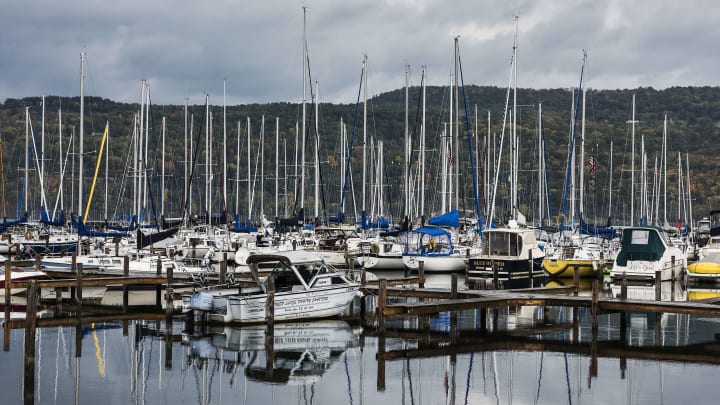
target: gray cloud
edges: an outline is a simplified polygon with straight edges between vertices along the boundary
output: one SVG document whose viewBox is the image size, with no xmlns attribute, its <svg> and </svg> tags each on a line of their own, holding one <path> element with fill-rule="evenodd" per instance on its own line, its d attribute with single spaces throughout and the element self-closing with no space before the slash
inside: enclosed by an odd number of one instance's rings
<svg viewBox="0 0 720 405">
<path fill-rule="evenodd" d="M 713 47 L 720 39 L 720 10 L 712 1 L 606 1 L 574 0 L 562 1 L 418 0 L 366 0 L 348 1 L 308 0 L 307 31 L 312 77 L 320 82 L 320 100 L 351 103 L 356 97 L 363 52 L 369 55 L 369 85 L 371 95 L 403 86 L 403 64 L 412 64 L 413 84 L 419 84 L 420 65 L 427 65 L 429 84 L 440 85 L 448 83 L 452 60 L 452 36 L 459 35 L 465 83 L 506 86 L 514 29 L 513 16 L 519 14 L 518 82 L 521 87 L 547 88 L 576 86 L 583 48 L 589 51 L 589 86 L 596 88 L 668 87 L 678 85 L 713 85 L 718 56 Z M 33 0 L 24 2 L 5 1 L 0 16 L 0 59 L 3 67 L 0 82 L 0 99 L 47 94 L 70 96 L 79 94 L 79 53 L 87 48 L 87 94 L 128 102 L 138 102 L 141 79 L 150 79 L 153 102 L 179 104 L 188 96 L 191 103 L 201 103 L 206 91 L 214 104 L 222 103 L 222 81 L 228 77 L 228 103 L 298 101 L 302 94 L 302 2 L 273 0 L 258 2 L 219 1 L 126 1 L 110 3 L 91 1 L 48 2 Z"/>
</svg>

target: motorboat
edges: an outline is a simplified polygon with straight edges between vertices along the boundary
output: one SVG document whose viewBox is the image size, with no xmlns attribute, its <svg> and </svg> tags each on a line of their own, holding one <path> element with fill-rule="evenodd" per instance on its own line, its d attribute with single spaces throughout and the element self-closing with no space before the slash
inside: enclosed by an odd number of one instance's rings
<svg viewBox="0 0 720 405">
<path fill-rule="evenodd" d="M 247 262 L 254 285 L 250 287 L 240 287 L 228 290 L 227 288 L 214 290 L 210 289 L 193 292 L 191 296 L 185 295 L 183 299 L 194 313 L 206 317 L 209 322 L 234 323 L 254 323 L 266 321 L 266 308 L 271 276 L 274 284 L 274 320 L 281 321 L 332 317 L 342 314 L 358 293 L 360 285 L 347 274 L 338 270 L 324 262 L 317 253 L 309 251 L 289 251 L 266 255 L 261 254 L 248 256 Z"/>
</svg>

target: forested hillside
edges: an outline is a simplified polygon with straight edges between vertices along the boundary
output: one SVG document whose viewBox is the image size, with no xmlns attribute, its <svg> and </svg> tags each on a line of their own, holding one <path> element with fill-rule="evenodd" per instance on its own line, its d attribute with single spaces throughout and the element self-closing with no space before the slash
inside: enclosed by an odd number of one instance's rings
<svg viewBox="0 0 720 405">
<path fill-rule="evenodd" d="M 720 119 L 720 87 L 677 87 L 661 90 L 646 88 L 631 90 L 587 90 L 585 142 L 585 216 L 594 221 L 606 221 L 610 201 L 614 223 L 630 214 L 631 95 L 636 94 L 635 162 L 635 210 L 639 210 L 642 183 L 640 161 L 643 144 L 647 160 L 647 200 L 666 208 L 668 222 L 683 217 L 689 200 L 685 184 L 678 193 L 678 154 L 685 177 L 689 158 L 692 210 L 696 218 L 720 206 L 718 126 Z M 300 207 L 296 201 L 296 144 L 303 142 L 296 132 L 301 126 L 301 106 L 295 102 L 227 106 L 225 131 L 221 101 L 211 99 L 211 168 L 212 212 L 224 210 L 222 184 L 227 183 L 227 212 L 248 215 L 248 178 L 252 192 L 253 216 L 259 215 L 261 200 L 266 217 L 275 217 L 276 135 L 279 140 L 279 200 L 281 217 Z M 68 212 L 78 210 L 79 98 L 45 97 L 44 144 L 42 138 L 41 98 L 7 99 L 0 107 L 0 134 L 2 142 L 4 216 L 15 218 L 22 188 L 26 126 L 25 111 L 28 106 L 31 129 L 36 135 L 29 141 L 34 151 L 29 172 L 28 211 L 37 215 L 41 203 L 40 166 L 44 173 L 43 189 L 50 212 L 62 203 Z M 520 141 L 519 201 L 528 219 L 537 219 L 538 181 L 538 106 L 541 102 L 551 215 L 558 215 L 565 184 L 573 98 L 571 89 L 518 89 L 517 131 Z M 339 173 L 346 160 L 340 153 L 341 118 L 346 127 L 348 144 L 352 141 L 351 178 L 345 210 L 350 217 L 361 208 L 363 104 L 320 104 L 316 138 L 315 107 L 308 106 L 305 156 L 307 165 L 305 211 L 313 216 L 315 175 L 311 165 L 316 140 L 320 148 L 322 195 L 321 210 L 332 216 L 338 212 L 342 179 Z M 85 98 L 83 194 L 89 193 L 105 123 L 109 122 L 108 217 L 132 213 L 133 137 L 140 104 L 126 104 L 96 97 Z M 184 204 L 186 122 L 183 105 L 150 105 L 147 177 L 155 212 L 159 215 L 162 164 L 165 169 L 164 207 L 166 216 L 179 216 Z M 461 209 L 474 210 L 469 151 L 470 143 L 482 168 L 486 164 L 485 144 L 499 155 L 507 89 L 469 85 L 461 95 L 459 152 L 460 163 Z M 404 216 L 404 183 L 405 89 L 401 89 L 372 97 L 367 104 L 367 146 L 384 144 L 384 209 L 387 216 Z M 445 124 L 450 120 L 448 88 L 430 86 L 427 90 L 426 127 L 426 216 L 440 212 L 440 142 Z M 188 107 L 187 141 L 194 149 L 188 156 L 188 177 L 192 176 L 192 212 L 204 211 L 206 179 L 206 117 L 204 104 Z M 412 141 L 411 172 L 415 180 L 421 124 L 420 88 L 409 89 L 409 130 Z M 498 217 L 507 211 L 509 127 L 505 129 L 497 195 Z M 102 160 L 90 217 L 101 220 L 105 215 L 105 164 Z M 662 149 L 663 117 L 668 114 L 667 194 L 663 192 L 665 180 L 655 176 L 666 172 L 659 166 Z M 613 145 L 612 194 L 608 194 L 611 141 Z M 484 197 L 485 169 L 478 170 L 481 201 Z M 166 118 L 165 157 L 162 161 L 162 119 Z M 62 157 L 60 153 L 58 110 L 62 110 Z M 64 194 L 59 199 L 59 185 L 64 161 Z M 248 176 L 248 118 L 250 123 L 250 172 Z M 595 162 L 594 179 L 590 174 L 588 163 L 590 155 Z M 581 124 L 578 120 L 576 146 L 579 153 Z M 367 164 L 375 169 L 378 162 L 374 153 Z M 224 155 L 228 162 L 226 171 L 221 167 Z M 474 134 L 469 142 L 466 127 Z M 260 151 L 261 133 L 265 147 Z M 265 173 L 261 188 L 261 167 Z"/>
</svg>

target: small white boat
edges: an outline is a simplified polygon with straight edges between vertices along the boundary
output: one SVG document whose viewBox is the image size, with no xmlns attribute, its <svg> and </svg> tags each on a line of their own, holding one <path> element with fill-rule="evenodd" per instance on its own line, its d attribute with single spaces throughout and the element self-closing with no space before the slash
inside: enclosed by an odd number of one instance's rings
<svg viewBox="0 0 720 405">
<path fill-rule="evenodd" d="M 42 280 L 48 278 L 46 274 L 42 271 L 26 270 L 16 268 L 12 268 L 10 273 L 12 282 L 16 282 L 34 280 Z M 5 267 L 0 265 L 0 296 L 5 296 Z M 11 295 L 23 293 L 27 288 L 11 288 Z"/>
<path fill-rule="evenodd" d="M 273 276 L 275 289 L 274 302 L 274 319 L 278 321 L 333 317 L 345 311 L 358 292 L 359 284 L 350 280 L 346 274 L 325 263 L 315 252 L 303 251 L 289 251 L 271 255 L 252 255 L 247 260 L 251 275 L 257 286 L 240 289 L 239 293 L 227 294 L 228 289 L 218 291 L 208 290 L 193 293 L 190 302 L 190 308 L 197 313 L 206 313 L 210 322 L 235 323 L 254 323 L 266 321 L 266 307 L 269 275 Z"/>
<path fill-rule="evenodd" d="M 659 228 L 644 226 L 636 226 L 623 229 L 621 246 L 613 264 L 613 268 L 610 275 L 614 279 L 624 278 L 638 280 L 655 280 L 656 272 L 660 272 L 661 281 L 670 280 L 681 276 L 686 266 L 686 258 L 682 251 L 677 247 L 670 244 L 667 235 Z"/>
</svg>

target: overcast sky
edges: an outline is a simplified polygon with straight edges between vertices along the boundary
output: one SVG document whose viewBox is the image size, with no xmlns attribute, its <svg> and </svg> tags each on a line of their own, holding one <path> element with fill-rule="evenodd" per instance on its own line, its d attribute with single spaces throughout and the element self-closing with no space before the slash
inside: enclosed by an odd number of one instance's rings
<svg viewBox="0 0 720 405">
<path fill-rule="evenodd" d="M 411 64 L 411 84 L 419 85 L 421 65 L 427 65 L 429 85 L 447 85 L 452 67 L 453 36 L 459 35 L 465 84 L 507 86 L 514 31 L 514 15 L 519 15 L 518 87 L 567 88 L 578 84 L 583 48 L 588 51 L 588 86 L 600 89 L 702 85 L 716 86 L 720 61 L 720 4 L 711 0 L 456 0 L 224 0 L 194 1 L 0 0 L 0 99 L 44 95 L 79 96 L 80 51 L 87 50 L 86 94 L 124 102 L 139 102 L 141 78 L 150 80 L 152 103 L 160 104 L 203 103 L 205 92 L 210 94 L 212 104 L 222 104 L 223 78 L 227 78 L 227 104 L 301 100 L 302 96 L 302 55 L 303 5 L 307 6 L 307 36 L 312 79 L 319 81 L 321 101 L 353 103 L 357 94 L 363 53 L 369 56 L 369 94 L 376 94 L 404 86 L 403 65 Z"/>
</svg>

